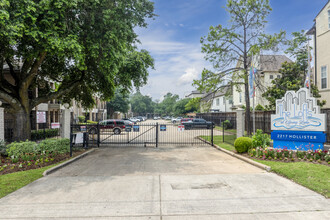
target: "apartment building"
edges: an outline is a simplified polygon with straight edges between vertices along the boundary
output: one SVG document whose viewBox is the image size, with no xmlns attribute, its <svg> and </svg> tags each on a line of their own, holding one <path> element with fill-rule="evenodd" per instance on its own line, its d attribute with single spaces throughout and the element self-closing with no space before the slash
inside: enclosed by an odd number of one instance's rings
<svg viewBox="0 0 330 220">
<path fill-rule="evenodd" d="M 256 78 L 256 83 L 255 96 L 254 100 L 255 102 L 255 106 L 259 105 L 265 106 L 269 104 L 268 100 L 261 96 L 267 89 L 268 87 L 272 86 L 272 81 L 276 78 L 280 78 L 281 76 L 280 70 L 284 62 L 293 62 L 289 58 L 284 55 L 258 55 L 253 57 L 252 61 L 252 65 L 257 69 Z M 245 98 L 244 81 L 241 77 L 236 80 L 236 83 L 234 83 L 232 97 L 233 95 L 233 109 L 239 108 L 246 105 Z M 250 99 L 250 106 L 252 107 L 253 103 L 253 99 Z M 238 62 L 237 66 L 242 66 L 242 64 Z"/>
<path fill-rule="evenodd" d="M 318 14 L 314 20 L 314 26 L 306 34 L 313 35 L 314 43 L 314 72 L 315 74 L 314 81 L 318 88 L 321 96 L 320 100 L 326 100 L 326 104 L 323 108 L 330 108 L 330 81 L 329 77 L 330 71 L 330 0 L 329 0 L 321 10 Z"/>
</svg>

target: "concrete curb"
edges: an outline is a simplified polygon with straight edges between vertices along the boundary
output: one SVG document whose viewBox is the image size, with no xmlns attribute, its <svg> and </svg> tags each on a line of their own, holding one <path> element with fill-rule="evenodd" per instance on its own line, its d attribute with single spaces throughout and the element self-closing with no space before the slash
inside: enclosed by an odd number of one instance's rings
<svg viewBox="0 0 330 220">
<path fill-rule="evenodd" d="M 72 163 L 75 161 L 80 159 L 95 151 L 97 149 L 93 148 L 86 152 L 65 162 L 58 165 L 47 170 L 43 172 L 43 176 L 46 176 L 58 170 L 59 169 Z"/>
<path fill-rule="evenodd" d="M 214 144 L 214 146 L 213 147 L 219 150 L 224 152 L 225 153 L 230 155 L 241 160 L 257 167 L 265 170 L 268 172 L 272 171 L 271 170 L 271 167 L 268 166 L 254 161 L 250 159 L 235 153 L 231 151 L 229 151 L 220 147 L 219 146 Z M 210 142 L 203 139 L 201 140 L 205 141 L 211 145 L 213 145 Z"/>
</svg>

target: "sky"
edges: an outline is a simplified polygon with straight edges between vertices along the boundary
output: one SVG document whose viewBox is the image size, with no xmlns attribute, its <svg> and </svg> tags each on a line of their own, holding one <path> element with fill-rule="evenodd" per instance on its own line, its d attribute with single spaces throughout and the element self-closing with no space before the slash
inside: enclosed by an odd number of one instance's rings
<svg viewBox="0 0 330 220">
<path fill-rule="evenodd" d="M 192 86 L 193 79 L 199 79 L 203 68 L 211 68 L 211 64 L 204 60 L 204 55 L 201 51 L 200 38 L 208 35 L 209 27 L 220 24 L 224 26 L 228 25 L 229 16 L 225 9 L 226 0 L 152 0 L 155 4 L 155 13 L 157 16 L 153 19 L 148 20 L 148 28 L 138 28 L 136 31 L 141 42 L 138 48 L 148 50 L 155 61 L 155 69 L 149 71 L 148 83 L 144 87 L 140 88 L 141 94 L 150 96 L 155 100 L 162 100 L 162 97 L 169 92 L 177 94 L 182 98 L 197 89 Z M 267 18 L 266 33 L 278 33 L 281 29 L 286 31 L 288 37 L 293 32 L 303 30 L 307 30 L 313 26 L 315 17 L 329 0 L 270 0 L 272 11 Z"/>
</svg>

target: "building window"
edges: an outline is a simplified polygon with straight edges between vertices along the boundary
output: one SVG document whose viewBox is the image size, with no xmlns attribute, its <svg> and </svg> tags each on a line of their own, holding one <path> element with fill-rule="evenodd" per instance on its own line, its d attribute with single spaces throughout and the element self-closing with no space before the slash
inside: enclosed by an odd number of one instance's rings
<svg viewBox="0 0 330 220">
<path fill-rule="evenodd" d="M 216 106 L 219 106 L 219 102 L 220 102 L 218 97 L 216 100 Z"/>
<path fill-rule="evenodd" d="M 280 77 L 280 75 L 277 75 L 278 80 Z"/>
<path fill-rule="evenodd" d="M 270 79 L 273 79 L 273 75 L 270 75 Z"/>
<path fill-rule="evenodd" d="M 327 88 L 327 68 L 326 66 L 322 66 L 321 69 L 321 89 L 323 89 Z"/>
<path fill-rule="evenodd" d="M 242 93 L 239 93 L 239 102 L 242 103 Z"/>
</svg>

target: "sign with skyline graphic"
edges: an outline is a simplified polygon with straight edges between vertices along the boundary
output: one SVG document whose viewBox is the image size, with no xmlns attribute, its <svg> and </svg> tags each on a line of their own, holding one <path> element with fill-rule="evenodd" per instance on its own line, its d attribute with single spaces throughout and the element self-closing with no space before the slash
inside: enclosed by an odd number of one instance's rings
<svg viewBox="0 0 330 220">
<path fill-rule="evenodd" d="M 298 92 L 291 91 L 287 91 L 283 99 L 276 100 L 276 114 L 271 116 L 271 130 L 281 130 L 304 131 L 326 131 L 326 115 L 320 113 L 320 108 L 317 104 L 317 100 L 313 97 L 311 97 L 307 88 L 301 88 Z"/>
<path fill-rule="evenodd" d="M 313 97 L 311 97 L 307 88 L 302 88 L 297 91 L 287 91 L 282 99 L 276 100 L 276 114 L 271 115 L 271 131 L 272 129 L 271 137 L 274 142 L 273 145 L 274 148 L 285 148 L 291 150 L 312 150 L 323 149 L 326 138 L 325 132 L 327 127 L 326 120 L 326 115 L 320 113 L 320 108 L 317 104 L 317 100 Z"/>
</svg>

